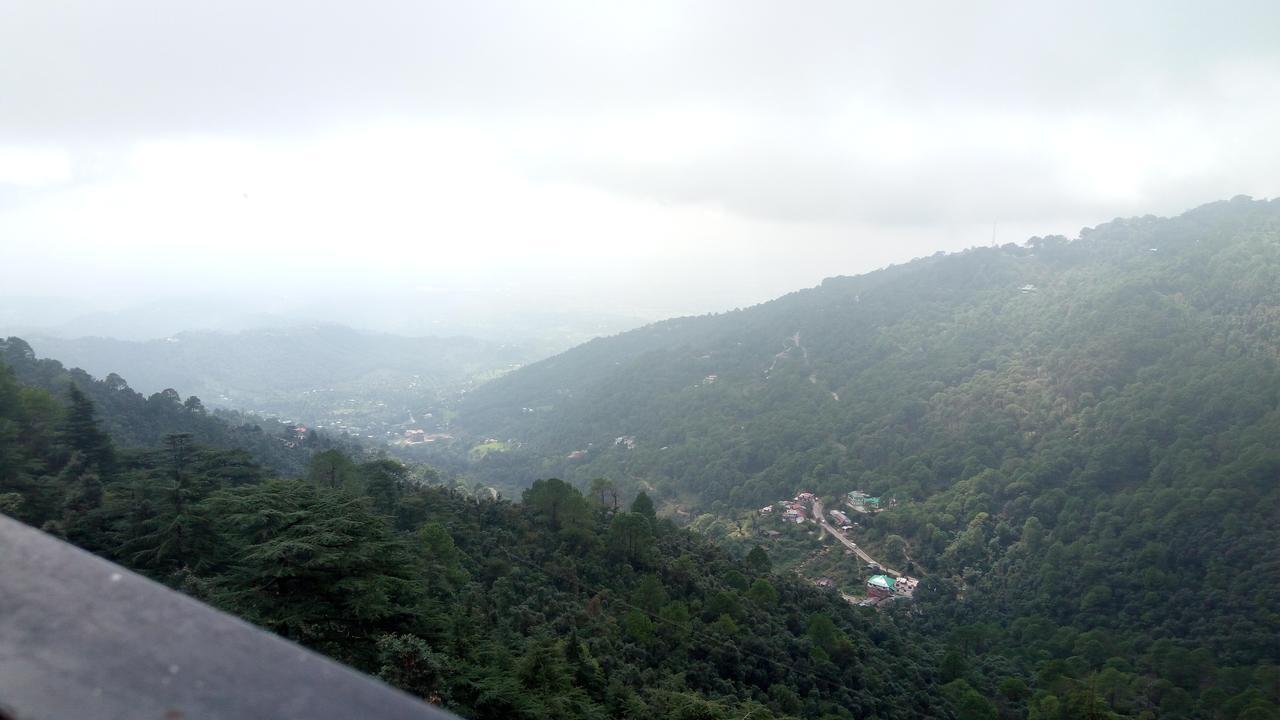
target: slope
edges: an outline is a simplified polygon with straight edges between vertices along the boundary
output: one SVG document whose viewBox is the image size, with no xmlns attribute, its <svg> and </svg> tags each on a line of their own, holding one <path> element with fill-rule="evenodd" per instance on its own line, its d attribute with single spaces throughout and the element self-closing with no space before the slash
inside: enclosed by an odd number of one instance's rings
<svg viewBox="0 0 1280 720">
<path fill-rule="evenodd" d="M 491 479 L 557 475 L 580 483 L 604 475 L 625 486 L 654 488 L 661 501 L 727 517 L 807 488 L 829 498 L 857 488 L 898 502 L 865 522 L 858 541 L 896 549 L 925 580 L 917 594 L 920 631 L 949 638 L 953 653 L 943 680 L 965 680 L 985 695 L 1020 696 L 1033 716 L 1089 714 L 1100 698 L 1117 712 L 1175 717 L 1270 717 L 1277 699 L 1280 575 L 1280 382 L 1280 202 L 1236 198 L 1168 218 L 1121 219 L 1084 232 L 1075 240 L 1056 237 L 926 259 L 857 278 L 840 278 L 739 313 L 675 320 L 584 346 L 480 388 L 467 399 L 460 423 L 476 432 L 510 439 L 511 452 L 483 457 L 473 471 Z M 1249 715 L 1252 698 L 1270 708 Z M 1014 680 L 1039 689 L 1024 695 Z"/>
<path fill-rule="evenodd" d="M 79 401 L 64 409 L 42 389 L 18 385 L 10 369 L 0 363 L 0 511 L 5 512 L 462 714 L 474 718 L 759 718 L 950 717 L 950 704 L 936 683 L 936 652 L 906 642 L 888 618 L 865 614 L 771 570 L 767 556 L 758 553 L 747 562 L 731 558 L 704 539 L 657 518 L 638 501 L 630 513 L 589 500 L 560 481 L 535 482 L 520 505 L 415 482 L 408 468 L 383 458 L 356 464 L 337 453 L 317 455 L 304 480 L 274 480 L 252 463 L 229 475 L 238 454 L 167 441 L 164 448 L 120 452 L 95 424 L 91 403 Z"/>
<path fill-rule="evenodd" d="M 310 430 L 299 431 L 294 425 L 219 410 L 209 411 L 196 395 L 184 399 L 172 388 L 146 396 L 130 388 L 126 380 L 113 372 L 99 380 L 78 367 L 69 369 L 53 358 L 37 358 L 34 348 L 19 338 L 0 339 L 0 362 L 24 385 L 43 391 L 56 400 L 38 402 L 62 402 L 78 393 L 99 409 L 104 430 L 121 446 L 127 448 L 148 448 L 161 446 L 170 434 L 188 434 L 196 444 L 246 453 L 258 463 L 279 472 L 301 473 L 311 455 L 327 448 L 340 448 L 348 452 L 359 452 L 359 447 L 353 441 Z M 45 412 L 55 415 L 55 408 L 45 408 Z"/>
<path fill-rule="evenodd" d="M 990 466 L 1005 452 L 1032 454 L 1047 431 L 1075 422 L 1107 392 L 1184 367 L 1213 372 L 1225 359 L 1266 364 L 1277 343 L 1277 219 L 1280 203 L 1239 200 L 1199 208 L 1178 218 L 1119 220 L 1083 233 L 1081 239 L 1034 238 L 1026 244 L 940 255 L 859 277 L 839 278 L 744 311 L 671 320 L 611 338 L 596 340 L 482 386 L 466 396 L 457 425 L 477 436 L 508 438 L 521 445 L 527 463 L 506 463 L 564 477 L 638 478 L 669 493 L 694 491 L 704 506 L 755 506 L 804 484 L 832 491 L 889 469 L 924 448 L 966 448 L 903 493 L 915 497 L 958 480 L 970 448 L 983 445 Z M 634 450 L 614 442 L 622 436 L 634 438 Z M 586 449 L 586 456 L 570 462 L 568 453 Z"/>
</svg>

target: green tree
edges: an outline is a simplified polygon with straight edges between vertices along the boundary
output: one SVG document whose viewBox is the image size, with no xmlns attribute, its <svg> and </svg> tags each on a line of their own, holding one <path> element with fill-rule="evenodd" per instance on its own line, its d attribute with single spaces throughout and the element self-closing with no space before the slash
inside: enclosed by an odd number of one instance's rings
<svg viewBox="0 0 1280 720">
<path fill-rule="evenodd" d="M 95 415 L 95 405 L 81 390 L 77 385 L 71 384 L 68 389 L 69 403 L 62 426 L 62 437 L 69 448 L 80 453 L 88 466 L 97 468 L 101 472 L 110 472 L 114 465 L 114 449 L 108 435 L 99 428 Z"/>
<path fill-rule="evenodd" d="M 746 557 L 746 563 L 749 569 L 757 575 L 768 575 L 772 569 L 772 562 L 764 548 L 759 545 L 755 545 L 748 553 Z"/>
<path fill-rule="evenodd" d="M 380 513 L 387 516 L 394 516 L 398 503 L 409 486 L 409 469 L 401 463 L 391 459 L 384 458 L 360 464 L 357 470 L 363 486 L 363 494 L 371 498 L 375 509 Z"/>
<path fill-rule="evenodd" d="M 648 517 L 635 513 L 619 513 L 611 521 L 608 534 L 608 546 L 614 555 L 635 567 L 642 566 L 653 543 L 653 533 Z"/>
<path fill-rule="evenodd" d="M 358 476 L 357 466 L 347 456 L 337 450 L 330 449 L 315 454 L 309 462 L 306 471 L 305 477 L 308 482 L 318 487 L 333 489 L 352 487 Z"/>
<path fill-rule="evenodd" d="M 647 615 L 640 611 L 634 609 L 628 611 L 623 618 L 622 624 L 628 636 L 632 639 L 638 642 L 643 642 L 647 641 L 652 637 L 654 629 L 653 623 Z"/>
<path fill-rule="evenodd" d="M 632 603 L 651 614 L 656 614 L 668 603 L 668 596 L 662 582 L 656 575 L 646 574 L 641 580 L 632 596 Z"/>
<path fill-rule="evenodd" d="M 589 493 L 591 498 L 595 502 L 602 508 L 611 507 L 616 511 L 618 498 L 616 486 L 612 481 L 602 477 L 598 477 L 591 480 Z"/>
<path fill-rule="evenodd" d="M 957 720 L 996 720 L 998 713 L 995 705 L 985 698 L 964 680 L 954 680 L 942 688 L 955 708 Z"/>
<path fill-rule="evenodd" d="M 585 500 L 576 488 L 556 478 L 542 480 L 537 480 L 523 494 L 523 501 L 551 530 L 557 532 L 564 528 L 577 527 L 584 527 L 590 524 L 590 510 Z"/>
<path fill-rule="evenodd" d="M 376 669 L 376 637 L 387 632 L 402 632 L 413 627 L 412 597 L 422 591 L 414 579 L 413 560 L 383 521 L 364 500 L 339 491 L 317 491 L 314 487 L 297 481 L 272 481 L 264 484 L 222 491 L 209 499 L 208 506 L 219 518 L 219 529 L 228 547 L 235 548 L 226 571 L 216 578 L 213 597 L 218 603 L 274 631 L 366 669 Z"/>
<path fill-rule="evenodd" d="M 450 675 L 448 658 L 442 654 L 432 650 L 426 641 L 417 636 L 391 633 L 387 633 L 377 637 L 376 644 L 378 667 L 377 675 L 381 680 L 424 699 L 439 699 Z"/>
<path fill-rule="evenodd" d="M 776 605 L 778 600 L 778 594 L 773 585 L 763 578 L 759 578 L 753 583 L 746 594 L 747 599 L 752 602 L 761 607 L 770 608 Z"/>
<path fill-rule="evenodd" d="M 630 512 L 643 516 L 651 520 L 656 519 L 656 513 L 654 505 L 652 501 L 645 492 L 641 491 L 635 498 L 632 503 L 630 508 Z"/>
</svg>

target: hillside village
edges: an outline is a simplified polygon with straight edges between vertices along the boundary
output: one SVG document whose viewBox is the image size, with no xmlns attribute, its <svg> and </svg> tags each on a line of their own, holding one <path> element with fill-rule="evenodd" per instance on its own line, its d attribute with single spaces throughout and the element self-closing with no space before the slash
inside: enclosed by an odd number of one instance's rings
<svg viewBox="0 0 1280 720">
<path fill-rule="evenodd" d="M 845 556 L 854 556 L 863 562 L 860 574 L 866 574 L 865 580 L 858 588 L 845 587 L 854 592 L 846 592 L 834 578 L 821 576 L 811 580 L 816 586 L 838 590 L 846 601 L 863 607 L 883 607 L 893 603 L 911 600 L 919 583 L 918 579 L 885 567 L 860 548 L 853 539 L 853 534 L 860 525 L 849 513 L 865 516 L 876 514 L 896 504 L 896 500 L 883 500 L 859 490 L 853 490 L 839 497 L 847 511 L 840 509 L 825 510 L 821 497 L 803 489 L 793 497 L 761 508 L 756 513 L 762 518 L 776 518 L 782 525 L 802 525 L 809 523 L 817 525 L 819 534 L 829 534 L 845 547 Z M 812 555 L 795 568 L 797 572 L 803 572 L 806 566 L 817 557 L 832 548 L 825 548 Z M 776 530 L 766 530 L 761 533 L 768 538 L 778 538 L 782 534 Z"/>
</svg>

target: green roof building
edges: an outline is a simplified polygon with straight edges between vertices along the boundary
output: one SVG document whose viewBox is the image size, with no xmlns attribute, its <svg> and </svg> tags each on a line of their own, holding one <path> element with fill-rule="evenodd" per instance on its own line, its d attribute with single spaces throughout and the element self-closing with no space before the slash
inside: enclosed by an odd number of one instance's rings
<svg viewBox="0 0 1280 720">
<path fill-rule="evenodd" d="M 896 582 L 894 578 L 881 574 L 872 576 L 867 580 L 866 584 L 869 594 L 873 596 L 884 597 L 894 594 Z"/>
</svg>

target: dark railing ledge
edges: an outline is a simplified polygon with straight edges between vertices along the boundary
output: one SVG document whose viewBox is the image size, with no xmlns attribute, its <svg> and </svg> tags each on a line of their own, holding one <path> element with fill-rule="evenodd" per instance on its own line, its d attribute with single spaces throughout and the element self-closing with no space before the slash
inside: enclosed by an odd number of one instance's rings
<svg viewBox="0 0 1280 720">
<path fill-rule="evenodd" d="M 57 720 L 140 719 L 171 720 L 328 719 L 443 720 L 454 716 L 364 675 L 13 520 L 0 515 L 0 718 L 7 720 Z"/>
</svg>

